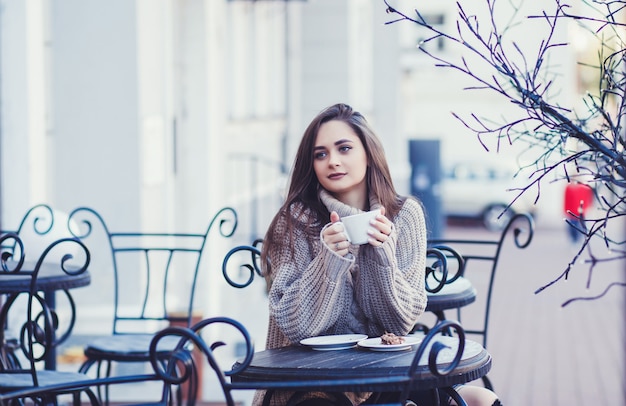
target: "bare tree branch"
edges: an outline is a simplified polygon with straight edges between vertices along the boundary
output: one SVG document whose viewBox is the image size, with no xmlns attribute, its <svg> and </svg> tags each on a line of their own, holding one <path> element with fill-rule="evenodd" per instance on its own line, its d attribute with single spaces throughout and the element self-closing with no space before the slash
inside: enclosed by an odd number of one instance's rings
<svg viewBox="0 0 626 406">
<path fill-rule="evenodd" d="M 624 237 L 615 237 L 610 225 L 626 219 L 626 41 L 626 0 L 571 0 L 588 9 L 578 14 L 571 11 L 575 8 L 563 0 L 546 1 L 547 10 L 525 17 L 545 25 L 546 34 L 540 42 L 532 61 L 510 34 L 521 14 L 521 7 L 506 3 L 511 10 L 509 19 L 503 23 L 500 18 L 496 19 L 496 0 L 483 0 L 482 5 L 488 17 L 481 18 L 468 12 L 458 0 L 454 29 L 449 32 L 429 24 L 417 8 L 409 14 L 394 7 L 391 0 L 383 0 L 393 18 L 388 24 L 403 22 L 417 24 L 429 33 L 428 38 L 419 44 L 419 50 L 433 60 L 436 67 L 455 70 L 474 82 L 463 89 L 469 91 L 486 91 L 496 94 L 516 107 L 520 115 L 514 119 L 498 117 L 484 118 L 473 112 L 464 118 L 453 112 L 453 116 L 475 134 L 482 147 L 489 152 L 493 145 L 498 152 L 503 144 L 527 144 L 524 154 L 531 154 L 533 163 L 519 169 L 533 169 L 524 187 L 515 189 L 518 193 L 514 201 L 532 188 L 535 192 L 535 202 L 540 199 L 541 183 L 559 181 L 585 181 L 593 186 L 602 217 L 581 219 L 584 226 L 578 229 L 585 241 L 561 275 L 538 289 L 538 293 L 568 277 L 574 264 L 585 253 L 588 272 L 587 287 L 591 281 L 595 267 L 604 262 L 626 258 Z M 549 62 L 555 51 L 571 45 L 557 40 L 557 30 L 562 24 L 574 21 L 598 40 L 598 65 L 581 61 L 580 67 L 597 72 L 598 83 L 593 95 L 589 91 L 580 99 L 587 110 L 581 113 L 554 103 L 555 83 L 559 78 Z M 442 39 L 461 49 L 461 56 L 456 60 L 449 54 L 441 54 L 425 46 L 428 42 Z M 594 251 L 592 241 L 599 241 L 612 255 L 608 258 L 600 258 Z M 572 150 L 567 146 L 575 139 L 584 147 Z M 604 293 L 591 299 L 602 297 L 612 286 L 626 286 L 619 281 L 608 286 Z M 577 298 L 566 301 L 563 306 L 575 301 L 588 298 Z M 469 0 L 472 6 L 481 5 L 475 0 Z"/>
</svg>

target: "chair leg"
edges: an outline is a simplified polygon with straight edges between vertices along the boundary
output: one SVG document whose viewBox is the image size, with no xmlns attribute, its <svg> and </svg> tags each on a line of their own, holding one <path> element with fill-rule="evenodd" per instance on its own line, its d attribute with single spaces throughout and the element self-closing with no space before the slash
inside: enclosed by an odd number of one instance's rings
<svg viewBox="0 0 626 406">
<path fill-rule="evenodd" d="M 441 389 L 446 392 L 446 393 L 451 399 L 455 401 L 458 406 L 467 406 L 467 404 L 465 401 L 453 387 L 446 387 L 446 388 Z"/>
<path fill-rule="evenodd" d="M 56 395 L 45 395 L 41 398 L 41 402 L 42 402 L 40 406 L 58 406 L 58 402 L 57 397 Z"/>
<path fill-rule="evenodd" d="M 92 365 L 95 365 L 96 373 L 96 378 L 99 379 L 103 377 L 111 377 L 111 361 L 97 360 L 92 360 L 87 367 L 88 370 Z M 97 393 L 98 405 L 109 405 L 109 385 L 102 385 L 105 387 L 98 386 L 96 390 Z M 104 365 L 106 365 L 106 371 L 103 376 L 102 370 Z M 86 373 L 86 370 L 82 372 Z M 86 365 L 86 363 L 82 365 Z"/>
<path fill-rule="evenodd" d="M 104 385 L 104 394 L 105 392 L 104 398 L 104 402 L 102 402 L 102 398 L 100 398 L 100 400 L 105 406 L 109 406 L 110 402 L 109 403 L 110 397 L 109 385 Z M 111 376 L 112 362 L 113 361 L 104 361 L 106 364 L 106 376 L 107 378 Z"/>
<path fill-rule="evenodd" d="M 80 406 L 81 404 L 81 394 L 80 392 L 76 392 L 72 394 L 72 400 L 73 398 L 72 405 L 75 406 Z"/>
<path fill-rule="evenodd" d="M 78 371 L 85 374 L 95 365 L 96 372 L 96 376 L 99 380 L 99 378 L 103 377 L 102 370 L 104 364 L 106 364 L 106 372 L 104 376 L 108 377 L 111 376 L 111 361 L 107 361 L 91 359 L 88 359 L 81 365 Z M 109 388 L 106 384 L 104 389 L 98 385 L 97 391 L 98 405 L 109 405 Z"/>
<path fill-rule="evenodd" d="M 84 390 L 79 392 L 75 392 L 72 394 L 73 400 L 72 406 L 83 406 L 82 396 L 83 391 L 87 396 L 89 400 L 89 404 L 92 406 L 102 406 L 98 397 L 93 391 L 93 390 L 89 388 L 85 388 Z"/>
<path fill-rule="evenodd" d="M 264 396 L 262 406 L 269 406 L 270 404 L 271 398 L 273 397 L 274 391 L 275 390 L 270 389 L 268 390 L 266 390 Z"/>
<path fill-rule="evenodd" d="M 87 373 L 89 370 L 97 361 L 92 359 L 87 359 L 87 360 L 83 362 L 78 371 L 78 372 L 83 373 Z"/>
<path fill-rule="evenodd" d="M 493 386 L 490 380 L 487 375 L 485 375 L 481 378 L 482 380 L 485 388 L 486 388 L 492 391 L 494 391 L 493 388 Z"/>
<path fill-rule="evenodd" d="M 85 391 L 89 399 L 92 406 L 102 406 L 98 397 L 92 390 L 88 388 Z"/>
</svg>

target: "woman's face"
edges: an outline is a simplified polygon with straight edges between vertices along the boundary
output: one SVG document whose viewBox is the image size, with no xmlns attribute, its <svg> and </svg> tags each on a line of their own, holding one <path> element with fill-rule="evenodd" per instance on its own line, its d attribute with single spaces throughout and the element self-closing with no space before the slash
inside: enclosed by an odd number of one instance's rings
<svg viewBox="0 0 626 406">
<path fill-rule="evenodd" d="M 364 197 L 367 192 L 366 178 L 367 166 L 367 158 L 365 149 L 360 139 L 351 127 L 342 121 L 332 120 L 321 125 L 315 141 L 313 153 L 314 170 L 320 184 L 342 202 L 351 201 L 355 198 Z"/>
</svg>

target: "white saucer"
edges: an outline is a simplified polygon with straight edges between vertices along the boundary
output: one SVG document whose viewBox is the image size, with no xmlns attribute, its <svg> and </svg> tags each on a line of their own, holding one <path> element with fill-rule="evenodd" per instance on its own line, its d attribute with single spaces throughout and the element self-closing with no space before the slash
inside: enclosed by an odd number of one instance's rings
<svg viewBox="0 0 626 406">
<path fill-rule="evenodd" d="M 315 350 L 339 350 L 353 347 L 360 341 L 367 338 L 367 335 L 361 334 L 343 334 L 341 335 L 330 335 L 313 337 L 301 340 L 300 344 L 310 347 Z"/>
<path fill-rule="evenodd" d="M 423 340 L 423 336 L 413 337 L 415 336 L 404 336 L 405 341 L 400 344 L 393 344 L 389 345 L 381 343 L 381 337 L 370 338 L 358 342 L 358 346 L 369 349 L 375 351 L 398 351 L 410 349 L 413 346 L 419 344 Z"/>
</svg>

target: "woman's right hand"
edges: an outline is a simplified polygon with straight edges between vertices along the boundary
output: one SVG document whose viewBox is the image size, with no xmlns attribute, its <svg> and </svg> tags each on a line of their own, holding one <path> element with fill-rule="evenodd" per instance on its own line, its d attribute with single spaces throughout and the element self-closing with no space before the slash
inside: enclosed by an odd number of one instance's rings
<svg viewBox="0 0 626 406">
<path fill-rule="evenodd" d="M 330 250 L 341 256 L 344 256 L 348 254 L 350 244 L 344 231 L 343 225 L 339 223 L 340 219 L 339 215 L 334 210 L 330 216 L 331 225 L 325 228 L 322 233 L 322 237 L 324 242 Z"/>
</svg>

